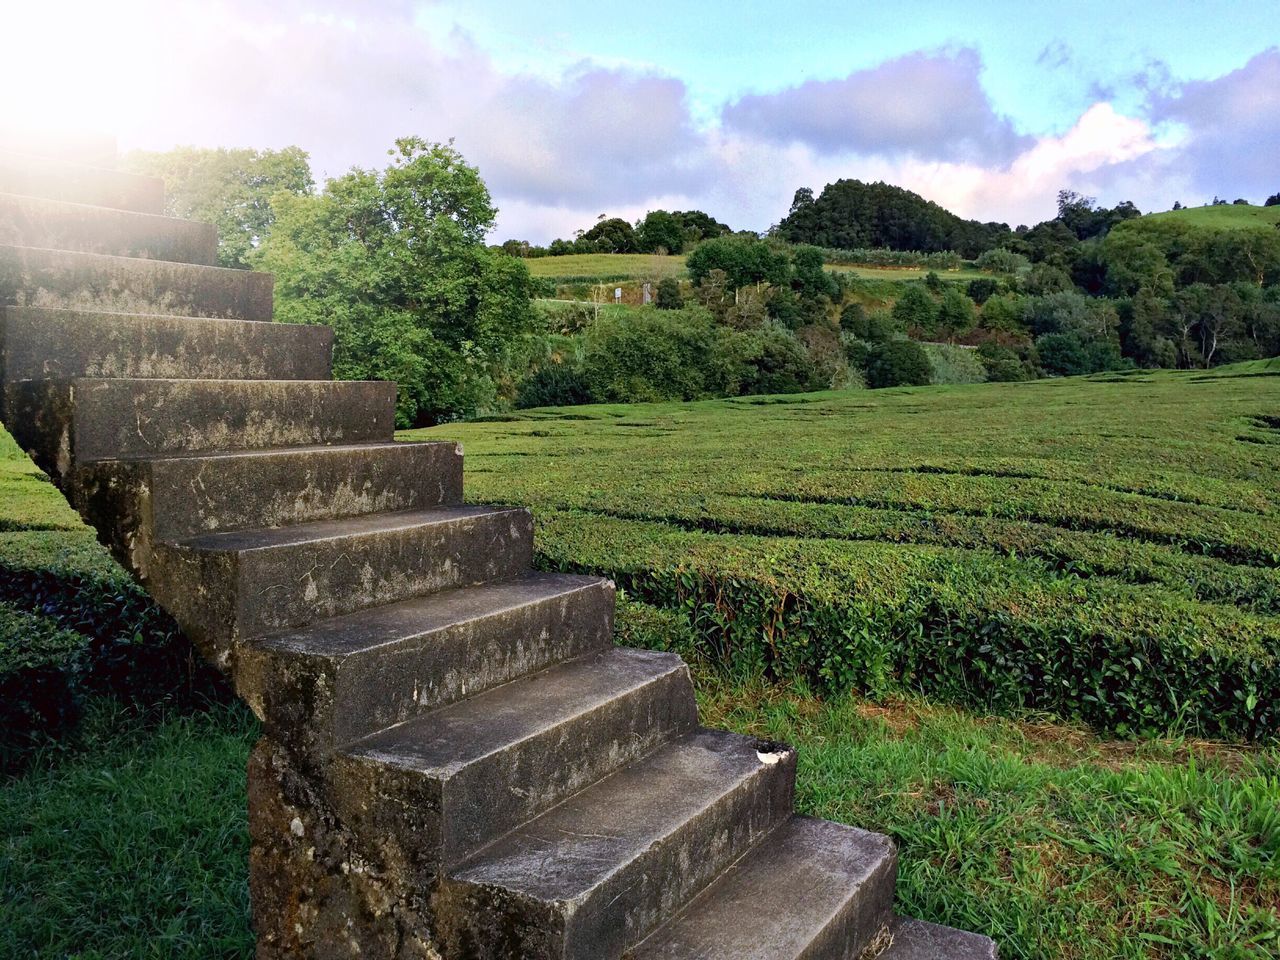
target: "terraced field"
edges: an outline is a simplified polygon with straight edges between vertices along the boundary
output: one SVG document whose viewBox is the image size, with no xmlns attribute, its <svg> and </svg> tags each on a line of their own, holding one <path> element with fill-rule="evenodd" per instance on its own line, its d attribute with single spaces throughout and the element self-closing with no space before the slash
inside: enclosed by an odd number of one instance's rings
<svg viewBox="0 0 1280 960">
<path fill-rule="evenodd" d="M 740 668 L 881 695 L 910 690 L 1006 712 L 1041 711 L 1121 732 L 1178 730 L 1234 738 L 1268 737 L 1280 727 L 1280 362 L 1237 369 L 953 387 L 748 398 L 692 404 L 548 409 L 497 422 L 453 425 L 415 434 L 461 439 L 468 450 L 468 493 L 474 501 L 530 503 L 536 511 L 542 564 L 607 573 L 640 602 L 682 611 L 708 658 Z"/>
</svg>

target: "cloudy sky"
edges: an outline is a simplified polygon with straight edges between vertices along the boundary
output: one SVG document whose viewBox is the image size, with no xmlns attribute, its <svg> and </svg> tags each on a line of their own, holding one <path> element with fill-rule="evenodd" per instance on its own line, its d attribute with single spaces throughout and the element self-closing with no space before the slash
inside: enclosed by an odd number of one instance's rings
<svg viewBox="0 0 1280 960">
<path fill-rule="evenodd" d="M 840 177 L 882 179 L 908 187 L 966 216 L 1020 223 L 1051 216 L 1056 190 L 1065 187 L 1150 209 L 1242 196 L 1256 202 L 1280 189 L 1280 13 L 1274 0 L 1122 0 L 931 2 L 667 2 L 443 0 L 77 0 L 0 0 L 0 30 L 7 42 L 0 69 L 8 116 L 33 125 L 81 126 L 116 133 L 122 148 L 164 149 L 178 144 L 277 147 L 295 143 L 310 151 L 318 180 L 359 166 L 381 166 L 391 140 L 408 133 L 455 142 L 487 179 L 501 212 L 496 238 L 550 239 L 591 224 L 600 213 L 635 219 L 651 208 L 701 208 L 736 227 L 763 230 L 784 215 L 797 186 L 820 187 Z"/>
</svg>

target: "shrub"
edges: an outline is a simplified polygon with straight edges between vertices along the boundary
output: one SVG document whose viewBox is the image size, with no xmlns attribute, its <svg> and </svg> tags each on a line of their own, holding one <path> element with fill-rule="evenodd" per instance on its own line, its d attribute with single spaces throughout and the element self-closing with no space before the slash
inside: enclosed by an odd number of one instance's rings
<svg viewBox="0 0 1280 960">
<path fill-rule="evenodd" d="M 680 288 L 679 281 L 673 277 L 665 277 L 658 284 L 654 303 L 658 309 L 669 310 L 678 310 L 683 308 L 684 302 Z"/>
<path fill-rule="evenodd" d="M 729 371 L 718 343 L 719 332 L 705 312 L 697 310 L 636 312 L 622 319 L 604 320 L 588 331 L 581 370 L 581 379 L 589 395 L 602 402 L 644 402 L 666 400 L 691 400 L 724 394 Z"/>
<path fill-rule="evenodd" d="M 948 344 L 930 343 L 921 345 L 929 359 L 931 371 L 930 382 L 934 384 L 965 384 L 985 382 L 988 378 L 986 368 L 975 349 Z"/>
<path fill-rule="evenodd" d="M 1041 366 L 1049 373 L 1064 376 L 1080 375 L 1091 372 L 1092 366 L 1090 357 L 1084 346 L 1076 335 L 1067 333 L 1050 333 L 1041 336 L 1034 341 Z"/>
<path fill-rule="evenodd" d="M 975 279 L 969 282 L 966 291 L 970 299 L 979 305 L 983 305 L 994 295 L 999 291 L 1000 286 L 998 281 L 993 278 L 984 277 Z"/>
<path fill-rule="evenodd" d="M 724 339 L 722 349 L 732 358 L 733 378 L 736 384 L 735 392 L 741 395 L 802 392 L 819 388 L 824 385 L 809 355 L 793 334 L 771 323 L 759 329 L 733 335 Z"/>
<path fill-rule="evenodd" d="M 550 364 L 540 368 L 520 385 L 515 403 L 518 409 L 549 406 L 567 406 L 591 403 L 592 397 L 588 386 L 582 375 L 567 364 Z"/>
<path fill-rule="evenodd" d="M 876 388 L 912 385 L 929 385 L 932 371 L 928 356 L 919 343 L 909 340 L 893 340 L 876 345 L 869 355 L 867 367 L 867 378 L 868 386 Z"/>
</svg>

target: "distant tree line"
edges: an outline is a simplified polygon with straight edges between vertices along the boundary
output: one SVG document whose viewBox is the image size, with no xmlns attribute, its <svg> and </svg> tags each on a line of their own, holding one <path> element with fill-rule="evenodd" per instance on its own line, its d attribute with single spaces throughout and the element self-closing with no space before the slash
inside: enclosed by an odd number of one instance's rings
<svg viewBox="0 0 1280 960">
<path fill-rule="evenodd" d="M 733 233 L 729 227 L 701 211 L 676 211 L 654 210 L 634 225 L 621 218 L 607 218 L 603 216 L 591 228 L 579 231 L 573 240 L 557 239 L 544 248 L 519 240 L 507 240 L 499 248 L 509 255 L 524 258 L 599 253 L 613 254 L 642 253 L 680 254 L 688 247 L 704 240 Z"/>
</svg>

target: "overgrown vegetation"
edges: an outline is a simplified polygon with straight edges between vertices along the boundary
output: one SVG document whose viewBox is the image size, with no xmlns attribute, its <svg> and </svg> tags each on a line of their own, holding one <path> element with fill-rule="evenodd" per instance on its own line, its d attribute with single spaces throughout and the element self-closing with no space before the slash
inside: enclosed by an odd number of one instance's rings
<svg viewBox="0 0 1280 960">
<path fill-rule="evenodd" d="M 1267 738 L 1277 732 L 1280 704 L 1280 523 L 1275 519 L 1279 446 L 1270 411 L 1280 399 L 1280 367 L 1206 375 L 1168 373 L 912 391 L 751 398 L 680 406 L 593 407 L 529 412 L 523 420 L 454 426 L 428 434 L 465 440 L 469 459 L 469 495 L 476 500 L 530 503 L 538 519 L 541 564 L 608 574 L 639 598 L 687 617 L 709 659 L 782 679 L 800 677 L 833 691 L 852 688 L 880 696 L 912 691 L 1004 712 L 1039 711 L 1123 733 L 1182 731 L 1231 738 Z"/>
</svg>

